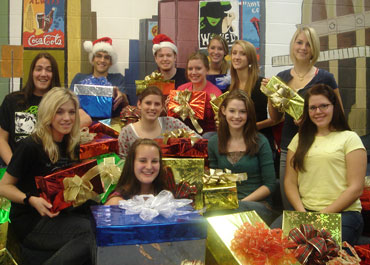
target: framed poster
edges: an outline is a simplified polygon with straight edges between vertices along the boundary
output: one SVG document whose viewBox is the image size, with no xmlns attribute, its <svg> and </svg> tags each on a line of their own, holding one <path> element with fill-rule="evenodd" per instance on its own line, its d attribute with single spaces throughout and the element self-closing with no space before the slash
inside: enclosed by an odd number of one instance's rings
<svg viewBox="0 0 370 265">
<path fill-rule="evenodd" d="M 239 2 L 236 0 L 231 0 L 229 1 L 199 1 L 199 49 L 203 49 L 207 48 L 209 41 L 212 37 L 212 35 L 220 35 L 226 40 L 229 45 L 232 45 L 239 37 Z"/>
<path fill-rule="evenodd" d="M 241 22 L 241 34 L 240 38 L 247 41 L 251 42 L 256 48 L 259 54 L 260 42 L 260 0 L 240 0 L 241 16 L 240 18 Z"/>
<path fill-rule="evenodd" d="M 23 30 L 22 43 L 25 48 L 33 48 L 37 49 L 44 48 L 65 48 L 65 0 L 23 0 Z"/>
</svg>

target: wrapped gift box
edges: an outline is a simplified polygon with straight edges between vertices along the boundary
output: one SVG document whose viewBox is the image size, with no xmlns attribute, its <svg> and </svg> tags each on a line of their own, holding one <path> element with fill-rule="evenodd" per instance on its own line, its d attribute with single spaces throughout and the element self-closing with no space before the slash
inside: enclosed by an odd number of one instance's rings
<svg viewBox="0 0 370 265">
<path fill-rule="evenodd" d="M 74 87 L 74 93 L 78 96 L 81 108 L 93 118 L 102 118 L 100 119 L 109 118 L 112 116 L 113 94 L 113 86 L 86 85 L 80 84 L 75 84 Z"/>
<path fill-rule="evenodd" d="M 71 167 L 64 169 L 58 171 L 49 175 L 45 176 L 36 176 L 35 179 L 37 189 L 40 193 L 40 197 L 42 197 L 53 205 L 51 211 L 54 212 L 58 212 L 75 204 L 72 202 L 66 202 L 64 195 L 65 187 L 65 178 L 72 178 L 76 176 L 80 177 L 84 179 L 89 170 L 96 166 L 97 164 L 96 160 L 87 160 Z M 96 193 L 97 195 L 104 192 L 99 174 L 91 174 L 91 179 L 88 178 L 82 182 L 91 185 L 87 182 L 90 182 L 92 186 L 92 191 Z M 95 198 L 90 199 L 98 199 L 98 196 Z M 80 186 L 78 189 L 81 190 Z"/>
<path fill-rule="evenodd" d="M 149 223 L 144 221 L 137 215 L 126 215 L 125 210 L 121 209 L 117 206 L 91 206 L 96 226 L 97 260 L 97 264 L 101 265 L 106 264 L 112 265 L 117 264 L 180 264 L 185 260 L 198 260 L 204 263 L 205 255 L 205 239 L 207 235 L 207 225 L 205 219 L 198 214 L 194 213 L 182 216 L 176 216 L 167 219 L 161 216 L 156 217 L 153 221 Z"/>
<path fill-rule="evenodd" d="M 91 142 L 83 144 L 80 145 L 80 158 L 81 160 L 90 158 L 103 154 L 114 152 L 114 153 L 118 153 L 118 139 L 101 133 L 97 133 L 97 134 Z"/>
<path fill-rule="evenodd" d="M 236 209 L 239 207 L 236 183 L 214 184 L 209 184 L 203 185 L 203 191 L 202 189 L 204 204 L 207 210 L 207 211 L 212 210 L 217 210 Z"/>
<path fill-rule="evenodd" d="M 235 232 L 237 231 L 240 226 L 247 222 L 253 225 L 257 223 L 264 223 L 262 219 L 258 215 L 255 211 L 250 211 L 233 214 L 218 216 L 210 217 L 206 218 L 208 223 L 207 249 L 213 257 L 214 261 L 219 265 L 224 264 L 232 265 L 236 264 L 240 265 L 242 264 L 235 254 L 231 249 L 231 243 L 234 237 Z"/>
<path fill-rule="evenodd" d="M 162 151 L 163 157 L 183 157 L 200 158 L 204 158 L 208 157 L 208 139 L 198 139 L 193 144 L 191 138 L 170 138 L 167 140 L 167 144 L 165 144 L 163 139 L 154 139 L 160 146 Z"/>
<path fill-rule="evenodd" d="M 194 204 L 195 209 L 199 210 L 203 208 L 203 200 L 201 191 L 203 186 L 202 178 L 204 174 L 204 158 L 163 158 L 163 162 L 164 166 L 170 167 L 175 180 L 176 184 L 182 183 L 186 183 L 192 186 L 195 186 L 197 191 L 196 192 Z"/>
<path fill-rule="evenodd" d="M 312 224 L 315 229 L 324 229 L 329 232 L 338 245 L 342 245 L 342 239 L 341 218 L 341 214 L 335 213 L 327 213 L 327 214 L 316 212 L 309 212 L 287 211 L 283 211 L 283 220 L 282 227 L 284 235 L 288 236 L 290 231 L 294 228 L 299 228 L 301 224 Z"/>
<path fill-rule="evenodd" d="M 107 127 L 102 130 L 103 134 L 104 133 L 115 138 L 118 138 L 119 134 L 121 131 L 122 127 L 126 126 L 124 125 L 126 124 L 122 121 L 121 121 L 120 117 L 115 117 L 115 118 L 100 120 L 99 119 L 99 123 L 101 123 L 103 127 Z"/>
<path fill-rule="evenodd" d="M 138 95 L 149 86 L 155 86 L 159 88 L 165 96 L 169 95 L 171 90 L 174 90 L 175 88 L 175 80 L 137 80 L 135 81 L 136 89 L 136 94 Z"/>
</svg>

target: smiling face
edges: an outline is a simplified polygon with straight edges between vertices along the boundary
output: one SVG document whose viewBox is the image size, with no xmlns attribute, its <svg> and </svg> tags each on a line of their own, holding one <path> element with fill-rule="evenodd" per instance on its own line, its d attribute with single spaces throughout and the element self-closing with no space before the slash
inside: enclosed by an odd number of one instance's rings
<svg viewBox="0 0 370 265">
<path fill-rule="evenodd" d="M 302 31 L 297 37 L 293 45 L 293 54 L 296 60 L 299 61 L 307 61 L 309 62 L 312 57 L 312 53 L 310 44 L 306 36 Z"/>
<path fill-rule="evenodd" d="M 158 95 L 157 95 L 152 94 L 145 97 L 140 101 L 138 101 L 137 105 L 138 107 L 141 111 L 141 119 L 148 120 L 155 120 L 159 117 L 161 113 L 163 108 L 162 97 Z"/>
<path fill-rule="evenodd" d="M 110 55 L 106 52 L 102 51 L 99 51 L 94 54 L 92 62 L 94 70 L 94 76 L 98 77 L 101 76 L 107 75 L 109 69 L 112 64 L 112 60 Z"/>
<path fill-rule="evenodd" d="M 212 63 L 218 64 L 218 63 L 222 62 L 223 59 L 225 55 L 225 52 L 222 44 L 219 40 L 215 39 L 212 39 L 208 48 L 209 57 L 210 57 Z"/>
<path fill-rule="evenodd" d="M 69 100 L 58 108 L 51 123 L 52 136 L 53 136 L 54 141 L 61 142 L 64 136 L 70 133 L 72 129 L 75 122 L 76 114 L 76 107 L 73 101 Z"/>
<path fill-rule="evenodd" d="M 223 116 L 224 114 L 230 130 L 231 129 L 236 130 L 243 130 L 245 123 L 246 125 L 247 119 L 247 110 L 245 104 L 242 100 L 234 99 L 233 99 L 228 102 L 226 108 L 224 107 L 221 109 Z"/>
<path fill-rule="evenodd" d="M 176 55 L 172 49 L 168 47 L 163 47 L 156 52 L 155 56 L 155 60 L 157 65 L 161 72 L 162 71 L 169 71 L 175 68 L 176 56 Z"/>
<path fill-rule="evenodd" d="M 150 145 L 145 145 L 143 144 L 136 147 L 136 154 L 134 162 L 134 172 L 137 179 L 141 185 L 141 191 L 145 190 L 149 191 L 148 185 L 150 187 L 158 175 L 160 170 L 160 155 L 157 147 Z"/>
<path fill-rule="evenodd" d="M 311 95 L 308 102 L 309 116 L 311 120 L 317 127 L 318 131 L 325 131 L 330 130 L 330 124 L 332 120 L 333 116 L 333 106 L 327 97 L 326 97 L 322 95 Z"/>
<path fill-rule="evenodd" d="M 36 63 L 33 72 L 33 82 L 35 87 L 34 94 L 38 96 L 41 96 L 45 94 L 49 89 L 51 84 L 52 76 L 52 68 L 51 64 L 49 60 L 45 58 L 40 58 Z"/>
<path fill-rule="evenodd" d="M 208 69 L 206 67 L 201 59 L 193 59 L 188 62 L 187 69 L 187 74 L 190 81 L 194 84 L 200 84 L 205 82 Z"/>
<path fill-rule="evenodd" d="M 235 44 L 232 48 L 231 54 L 231 58 L 232 66 L 233 66 L 235 70 L 241 70 L 249 66 L 247 65 L 249 64 L 247 56 L 241 45 L 237 44 Z"/>
</svg>

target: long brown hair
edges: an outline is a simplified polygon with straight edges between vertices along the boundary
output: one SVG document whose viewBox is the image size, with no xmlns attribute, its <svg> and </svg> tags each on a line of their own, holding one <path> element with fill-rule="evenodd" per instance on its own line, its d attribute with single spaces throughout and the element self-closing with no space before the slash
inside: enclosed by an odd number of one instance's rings
<svg viewBox="0 0 370 265">
<path fill-rule="evenodd" d="M 243 133 L 244 140 L 246 147 L 246 154 L 253 155 L 258 152 L 258 132 L 256 124 L 256 119 L 255 108 L 253 102 L 246 92 L 238 89 L 233 89 L 227 96 L 223 101 L 220 107 L 218 114 L 219 119 L 218 138 L 218 149 L 220 154 L 227 154 L 227 144 L 231 137 L 228 122 L 227 124 L 226 116 L 222 113 L 222 109 L 226 110 L 227 106 L 231 100 L 239 100 L 244 102 L 246 108 L 247 114 L 247 120 L 245 126 L 244 124 Z"/>
<path fill-rule="evenodd" d="M 248 65 L 245 69 L 248 73 L 248 78 L 245 87 L 239 87 L 240 81 L 236 70 L 231 62 L 230 74 L 231 72 L 231 82 L 229 90 L 238 89 L 243 90 L 247 92 L 250 97 L 254 87 L 258 79 L 259 71 L 256 49 L 250 42 L 242 40 L 237 40 L 233 45 L 231 51 L 231 56 L 236 45 L 240 45 L 242 48 L 246 56 L 248 61 Z"/>
<path fill-rule="evenodd" d="M 49 60 L 52 70 L 52 77 L 50 85 L 48 89 L 49 90 L 54 87 L 59 87 L 61 86 L 59 74 L 58 65 L 54 57 L 49 53 L 45 52 L 41 52 L 35 56 L 31 63 L 27 81 L 25 85 L 19 93 L 23 93 L 24 95 L 24 100 L 22 100 L 22 102 L 18 102 L 20 103 L 27 104 L 29 100 L 32 96 L 36 88 L 33 79 L 33 72 L 35 68 L 37 61 L 42 58 Z"/>
<path fill-rule="evenodd" d="M 136 152 L 139 145 L 147 145 L 156 147 L 159 153 L 160 157 L 160 167 L 158 175 L 153 182 L 154 193 L 157 194 L 164 189 L 167 189 L 167 186 L 165 182 L 165 175 L 163 167 L 161 150 L 158 143 L 151 139 L 143 138 L 141 139 L 137 139 L 131 146 L 128 153 L 122 173 L 116 187 L 115 191 L 119 192 L 124 199 L 129 199 L 134 196 L 140 194 L 141 184 L 137 179 L 135 175 L 134 168 L 134 164 L 136 156 Z"/>
<path fill-rule="evenodd" d="M 330 101 L 333 106 L 333 114 L 332 119 L 329 125 L 331 131 L 340 131 L 351 130 L 347 122 L 340 104 L 338 98 L 331 87 L 327 85 L 323 84 L 316 84 L 309 89 L 305 95 L 304 108 L 302 119 L 299 129 L 298 133 L 299 137 L 297 149 L 293 157 L 292 161 L 292 165 L 296 170 L 301 171 L 305 171 L 304 160 L 307 153 L 314 141 L 317 131 L 317 127 L 312 121 L 309 116 L 309 100 L 312 95 L 321 95 L 326 97 Z"/>
<path fill-rule="evenodd" d="M 164 104 L 164 97 L 162 91 L 156 86 L 153 85 L 149 86 L 140 93 L 138 97 L 138 101 L 142 102 L 144 98 L 150 95 L 157 95 L 161 97 L 162 99 L 162 104 Z"/>
<path fill-rule="evenodd" d="M 226 41 L 222 36 L 218 35 L 213 35 L 211 38 L 207 47 L 209 49 L 210 45 L 211 47 L 211 42 L 214 40 L 216 40 L 220 42 L 223 48 L 224 54 L 224 56 L 221 65 L 221 70 L 220 74 L 227 74 L 228 71 L 230 67 L 229 63 L 226 61 L 225 57 L 229 54 L 229 50 L 228 45 Z"/>
</svg>

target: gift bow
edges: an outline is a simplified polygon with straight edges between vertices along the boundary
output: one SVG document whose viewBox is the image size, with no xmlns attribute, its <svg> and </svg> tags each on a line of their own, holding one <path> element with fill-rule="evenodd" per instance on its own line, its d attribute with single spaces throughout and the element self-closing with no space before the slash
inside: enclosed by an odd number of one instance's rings
<svg viewBox="0 0 370 265">
<path fill-rule="evenodd" d="M 333 238 L 331 237 L 330 233 L 323 229 L 317 231 L 312 224 L 301 224 L 299 228 L 292 229 L 289 233 L 289 238 L 293 240 L 298 245 L 294 252 L 297 260 L 302 264 L 313 264 L 318 265 L 325 264 L 332 257 L 336 257 L 339 250 L 339 247 Z"/>
<path fill-rule="evenodd" d="M 204 174 L 203 181 L 204 184 L 224 184 L 232 182 L 243 181 L 247 179 L 247 173 L 231 173 L 231 170 L 227 169 L 224 171 L 220 169 L 210 169 L 210 174 Z"/>
<path fill-rule="evenodd" d="M 105 192 L 109 187 L 111 185 L 117 184 L 120 177 L 122 171 L 120 167 L 114 163 L 114 157 L 109 157 L 113 159 L 113 162 L 107 162 L 110 161 L 106 158 L 105 157 L 104 162 L 98 165 L 101 179 L 104 184 L 104 186 Z"/>
<path fill-rule="evenodd" d="M 95 133 L 91 133 L 89 132 L 89 128 L 87 127 L 83 127 L 80 131 L 80 144 L 86 144 L 92 141 L 97 134 Z"/>
<path fill-rule="evenodd" d="M 162 74 L 162 73 L 155 71 L 153 72 L 149 75 L 145 76 L 144 80 L 147 81 L 162 81 L 164 78 Z"/>
<path fill-rule="evenodd" d="M 183 215 L 188 214 L 194 211 L 182 210 L 177 210 L 193 202 L 189 199 L 175 199 L 172 193 L 166 190 L 162 190 L 157 196 L 149 195 L 135 195 L 132 199 L 128 200 L 123 200 L 119 201 L 119 207 L 125 209 L 125 213 L 128 215 L 139 214 L 140 218 L 145 221 L 151 221 L 157 216 L 161 214 L 166 218 L 169 218 L 175 215 Z"/>
<path fill-rule="evenodd" d="M 286 111 L 292 104 L 294 101 L 294 105 L 300 107 L 295 109 L 298 112 L 291 116 L 297 120 L 301 117 L 303 110 L 304 103 L 304 99 L 296 93 L 293 89 L 286 85 L 286 84 L 276 77 L 272 77 L 268 84 L 265 86 L 261 85 L 260 89 L 263 93 L 269 97 L 274 107 L 278 108 L 279 111 L 282 112 Z"/>
<path fill-rule="evenodd" d="M 95 166 L 90 169 L 81 177 L 77 175 L 73 177 L 67 177 L 63 179 L 64 191 L 63 193 L 65 202 L 72 202 L 73 206 L 75 207 L 80 205 L 87 201 L 87 200 L 92 199 L 96 201 L 100 201 L 98 194 L 93 190 L 93 186 L 90 181 L 92 179 L 96 176 L 100 174 L 99 166 Z"/>
<path fill-rule="evenodd" d="M 167 144 L 169 138 L 190 138 L 191 144 L 191 146 L 195 146 L 193 145 L 201 138 L 196 137 L 194 133 L 183 128 L 179 129 L 178 129 L 171 131 L 167 131 L 164 133 L 163 134 L 163 143 L 166 144 Z"/>
<path fill-rule="evenodd" d="M 4 223 L 9 221 L 9 216 L 11 205 L 10 201 L 8 199 L 4 197 L 0 197 L 0 224 Z"/>
<path fill-rule="evenodd" d="M 177 102 L 179 105 L 175 107 L 172 111 L 178 115 L 184 120 L 188 117 L 189 117 L 194 127 L 197 131 L 198 133 L 202 133 L 203 131 L 198 122 L 195 118 L 195 111 L 191 108 L 190 104 L 190 100 L 192 95 L 192 92 L 188 90 L 183 90 L 185 91 L 177 91 L 176 95 L 172 99 Z"/>
</svg>

